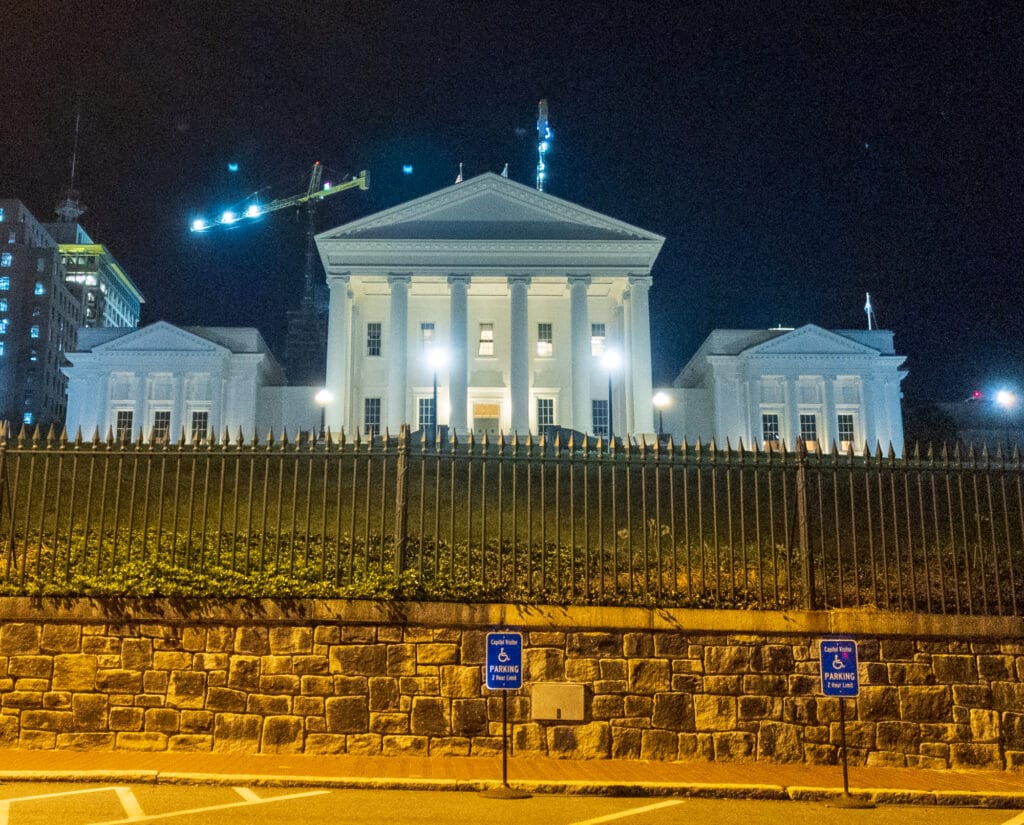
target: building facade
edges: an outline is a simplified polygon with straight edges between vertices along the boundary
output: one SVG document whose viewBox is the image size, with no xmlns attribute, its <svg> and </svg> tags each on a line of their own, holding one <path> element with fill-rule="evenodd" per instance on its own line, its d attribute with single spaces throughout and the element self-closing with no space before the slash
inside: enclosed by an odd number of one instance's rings
<svg viewBox="0 0 1024 825">
<path fill-rule="evenodd" d="M 651 356 L 648 301 L 652 268 L 664 238 L 493 174 L 486 174 L 316 236 L 330 292 L 326 387 L 331 397 L 324 414 L 331 429 L 368 434 L 395 432 L 406 422 L 416 429 L 441 424 L 461 434 L 533 433 L 555 426 L 583 432 L 621 435 L 653 431 Z"/>
<path fill-rule="evenodd" d="M 82 320 L 81 305 L 66 285 L 57 243 L 20 200 L 0 199 L 0 418 L 16 426 L 62 425 L 66 411 L 66 378 L 61 370 L 65 362 L 65 352 L 75 348 L 77 330 Z"/>
<path fill-rule="evenodd" d="M 170 440 L 202 441 L 210 437 L 222 438 L 226 430 L 233 441 L 241 433 L 246 441 L 272 430 L 280 434 L 286 424 L 311 429 L 319 422 L 311 421 L 313 403 L 307 388 L 296 388 L 290 396 L 281 369 L 256 328 L 180 328 L 161 321 L 139 329 L 93 328 L 80 331 L 77 351 L 67 354 L 71 365 L 65 369 L 69 379 L 67 425 L 69 435 L 80 430 L 86 439 L 98 432 L 103 439 L 110 433 L 117 439 Z M 300 403 L 293 409 L 296 394 Z"/>
<path fill-rule="evenodd" d="M 673 387 L 665 391 L 670 403 L 662 413 L 666 431 L 690 441 L 715 439 L 719 446 L 757 443 L 768 450 L 785 444 L 791 450 L 799 437 L 812 449 L 830 450 L 834 442 L 840 450 L 891 446 L 900 454 L 904 445 L 900 384 L 908 373 L 900 368 L 906 358 L 895 353 L 892 332 L 883 330 L 826 330 L 812 324 L 795 329 L 743 330 L 714 330 L 676 378 Z"/>
</svg>

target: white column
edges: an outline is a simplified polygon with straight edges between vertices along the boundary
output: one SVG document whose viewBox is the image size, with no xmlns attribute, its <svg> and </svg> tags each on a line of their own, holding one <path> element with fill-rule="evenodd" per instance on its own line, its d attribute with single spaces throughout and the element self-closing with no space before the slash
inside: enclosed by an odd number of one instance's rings
<svg viewBox="0 0 1024 825">
<path fill-rule="evenodd" d="M 831 450 L 834 441 L 838 450 L 837 430 L 838 426 L 837 413 L 835 401 L 835 376 L 826 373 L 823 377 L 823 389 L 824 393 L 823 402 L 823 421 L 819 423 L 819 429 L 818 433 L 820 448 L 823 453 Z"/>
<path fill-rule="evenodd" d="M 628 368 L 627 356 L 624 343 L 626 339 L 623 303 L 616 303 L 613 308 L 611 318 L 611 329 L 606 342 L 607 347 L 616 349 L 620 356 L 620 363 L 617 369 L 611 372 L 610 379 L 612 391 L 609 398 L 612 433 L 622 435 L 626 433 L 625 421 L 622 415 L 620 402 L 623 396 L 621 389 L 623 385 L 622 378 L 624 373 Z M 595 397 L 598 399 L 605 398 L 606 388 L 609 382 L 609 374 L 605 372 L 602 391 Z"/>
<path fill-rule="evenodd" d="M 785 385 L 786 405 L 785 427 L 781 435 L 785 439 L 787 450 L 792 451 L 796 449 L 796 443 L 800 433 L 799 420 L 799 411 L 797 401 L 797 394 L 798 388 L 797 379 L 788 378 Z"/>
<path fill-rule="evenodd" d="M 513 432 L 525 434 L 529 431 L 529 334 L 528 293 L 530 278 L 523 276 L 508 277 L 508 283 L 510 294 L 510 384 L 511 406 L 511 427 Z"/>
<path fill-rule="evenodd" d="M 745 443 L 746 448 L 752 448 L 755 440 L 758 446 L 762 446 L 763 431 L 760 406 L 762 394 L 762 383 L 760 377 L 754 377 L 747 380 L 748 393 L 747 436 Z"/>
<path fill-rule="evenodd" d="M 630 284 L 630 366 L 632 401 L 631 431 L 635 433 L 654 433 L 652 398 L 653 394 L 651 352 L 649 302 L 649 290 L 652 279 L 648 276 L 631 276 L 629 280 Z"/>
<path fill-rule="evenodd" d="M 407 376 L 408 296 L 409 286 L 411 278 L 407 275 L 392 275 L 387 277 L 390 288 L 389 339 L 385 342 L 389 355 L 388 388 L 387 410 L 385 418 L 387 428 L 391 434 L 398 434 L 402 424 L 407 423 L 406 399 L 408 395 Z"/>
<path fill-rule="evenodd" d="M 331 273 L 328 277 L 330 295 L 329 307 L 325 386 L 333 394 L 333 400 L 325 406 L 324 423 L 336 436 L 348 422 L 345 421 L 346 401 L 350 383 L 348 372 L 348 344 L 349 338 L 348 321 L 350 300 L 348 274 L 339 275 Z"/>
<path fill-rule="evenodd" d="M 182 439 L 183 417 L 185 403 L 184 394 L 184 378 L 182 374 L 176 374 L 174 378 L 174 391 L 169 428 L 169 439 L 171 443 L 187 442 L 188 434 L 184 434 Z"/>
<path fill-rule="evenodd" d="M 877 419 L 875 406 L 877 397 L 874 385 L 874 376 L 869 372 L 861 375 L 862 389 L 862 407 L 864 442 L 857 445 L 856 450 L 859 454 L 863 451 L 865 442 L 873 454 L 876 449 L 876 445 L 880 442 L 877 426 Z"/>
<path fill-rule="evenodd" d="M 591 334 L 587 295 L 591 280 L 589 276 L 568 277 L 570 294 L 571 340 L 571 407 L 569 421 L 565 422 L 571 428 L 584 433 L 591 433 L 591 367 L 593 359 L 591 352 Z"/>
<path fill-rule="evenodd" d="M 622 294 L 622 315 L 623 333 L 621 337 L 622 364 L 620 370 L 620 374 L 616 380 L 621 382 L 621 392 L 616 395 L 615 432 L 625 436 L 634 432 L 633 422 L 632 359 L 632 316 L 631 305 L 632 297 L 631 292 L 628 288 Z"/>
<path fill-rule="evenodd" d="M 449 396 L 450 410 L 449 425 L 456 434 L 463 435 L 468 431 L 467 423 L 468 405 L 467 391 L 468 371 L 468 294 L 469 276 L 450 276 L 448 280 L 450 295 L 450 304 L 449 383 Z"/>
</svg>

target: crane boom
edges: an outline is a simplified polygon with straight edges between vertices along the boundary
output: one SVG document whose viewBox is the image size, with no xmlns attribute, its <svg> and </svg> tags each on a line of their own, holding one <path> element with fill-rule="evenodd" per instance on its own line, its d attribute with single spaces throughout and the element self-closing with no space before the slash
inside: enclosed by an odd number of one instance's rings
<svg viewBox="0 0 1024 825">
<path fill-rule="evenodd" d="M 323 167 L 318 160 L 313 165 L 306 192 L 294 196 L 276 199 L 266 203 L 251 202 L 241 213 L 230 209 L 223 212 L 219 218 L 211 220 L 196 218 L 191 225 L 192 232 L 202 232 L 218 226 L 230 226 L 249 219 L 253 219 L 278 210 L 293 206 L 297 206 L 317 201 L 346 190 L 357 188 L 364 191 L 369 187 L 367 171 L 362 170 L 358 176 L 342 183 L 322 185 Z"/>
</svg>

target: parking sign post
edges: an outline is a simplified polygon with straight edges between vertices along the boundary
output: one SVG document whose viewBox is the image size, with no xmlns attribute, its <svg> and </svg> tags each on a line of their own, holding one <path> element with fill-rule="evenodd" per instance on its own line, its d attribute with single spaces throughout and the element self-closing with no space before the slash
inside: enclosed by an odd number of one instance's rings
<svg viewBox="0 0 1024 825">
<path fill-rule="evenodd" d="M 522 653 L 523 649 L 522 634 L 515 632 L 493 632 L 486 635 L 486 647 L 485 685 L 488 689 L 502 691 L 502 786 L 496 790 L 485 792 L 486 796 L 508 799 L 528 798 L 530 794 L 512 789 L 508 783 L 508 738 L 507 699 L 509 690 L 516 690 L 522 687 Z"/>
<path fill-rule="evenodd" d="M 859 696 L 859 687 L 857 642 L 849 639 L 822 639 L 820 645 L 820 667 L 822 692 L 826 696 L 837 697 L 839 701 L 840 729 L 840 744 L 842 761 L 844 796 L 839 806 L 849 808 L 875 808 L 873 803 L 851 797 L 849 790 L 848 767 L 845 721 L 845 698 Z"/>
</svg>

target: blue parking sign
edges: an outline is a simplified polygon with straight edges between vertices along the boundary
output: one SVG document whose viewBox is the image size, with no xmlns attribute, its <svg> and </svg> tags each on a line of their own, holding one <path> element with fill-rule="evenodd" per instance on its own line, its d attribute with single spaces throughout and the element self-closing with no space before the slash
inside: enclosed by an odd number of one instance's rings
<svg viewBox="0 0 1024 825">
<path fill-rule="evenodd" d="M 514 632 L 491 632 L 486 637 L 486 685 L 488 689 L 508 690 L 517 689 L 522 686 L 522 634 Z"/>
<path fill-rule="evenodd" d="M 821 684 L 824 695 L 836 697 L 856 697 L 859 692 L 857 647 L 856 641 L 845 639 L 827 639 L 820 642 L 821 670 Z"/>
</svg>

